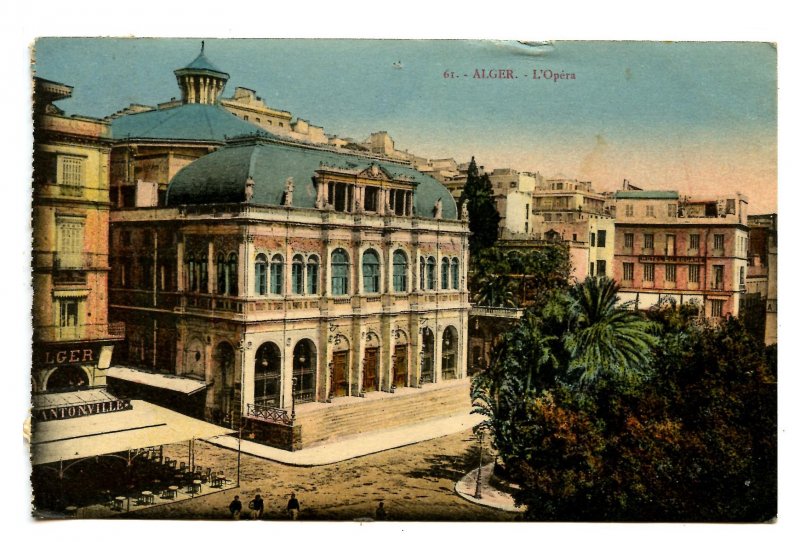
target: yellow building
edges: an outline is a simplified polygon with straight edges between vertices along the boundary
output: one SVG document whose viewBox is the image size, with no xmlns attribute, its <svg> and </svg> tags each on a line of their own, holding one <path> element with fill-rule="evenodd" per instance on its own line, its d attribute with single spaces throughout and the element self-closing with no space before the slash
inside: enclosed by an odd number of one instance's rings
<svg viewBox="0 0 800 542">
<path fill-rule="evenodd" d="M 33 327 L 34 331 L 32 388 L 34 394 L 103 386 L 114 343 L 124 337 L 124 326 L 107 324 L 107 303 L 109 192 L 109 157 L 111 145 L 108 123 L 95 119 L 65 115 L 52 103 L 71 96 L 72 86 L 36 78 L 35 82 L 33 216 L 32 276 L 33 284 Z"/>
</svg>

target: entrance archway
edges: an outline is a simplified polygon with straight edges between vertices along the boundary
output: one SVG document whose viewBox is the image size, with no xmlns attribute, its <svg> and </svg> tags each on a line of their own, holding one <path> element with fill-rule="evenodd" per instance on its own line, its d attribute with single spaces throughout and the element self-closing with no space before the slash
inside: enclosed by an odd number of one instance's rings
<svg viewBox="0 0 800 542">
<path fill-rule="evenodd" d="M 454 326 L 448 326 L 444 331 L 442 338 L 442 379 L 445 380 L 456 378 L 457 359 L 458 347 L 458 333 Z"/>
<path fill-rule="evenodd" d="M 393 364 L 392 371 L 392 385 L 396 388 L 407 386 L 408 367 L 408 343 L 406 334 L 402 331 L 398 331 L 394 352 L 392 359 Z"/>
<path fill-rule="evenodd" d="M 365 393 L 378 390 L 379 385 L 380 343 L 376 333 L 371 332 L 367 334 L 366 340 L 364 357 L 362 371 L 362 391 Z"/>
<path fill-rule="evenodd" d="M 422 345 L 421 360 L 420 383 L 433 382 L 434 353 L 435 347 L 434 333 L 430 328 L 426 327 L 422 329 Z"/>
<path fill-rule="evenodd" d="M 341 397 L 349 394 L 348 370 L 350 345 L 346 338 L 340 335 L 337 335 L 334 342 L 331 376 L 331 393 L 332 397 Z"/>
<path fill-rule="evenodd" d="M 235 352 L 233 346 L 226 342 L 221 342 L 215 348 L 213 357 L 214 361 L 214 370 L 219 376 L 218 381 L 215 377 L 214 392 L 214 405 L 212 409 L 214 422 L 220 423 L 224 420 L 225 416 L 230 416 L 234 408 L 235 378 Z"/>
<path fill-rule="evenodd" d="M 254 401 L 256 405 L 265 406 L 278 407 L 280 403 L 281 356 L 280 348 L 274 342 L 265 342 L 257 349 L 255 359 L 254 394 Z"/>
<path fill-rule="evenodd" d="M 293 377 L 295 379 L 295 393 L 294 398 L 296 403 L 312 402 L 316 400 L 316 379 L 317 351 L 316 347 L 312 341 L 308 339 L 303 339 L 295 345 L 293 356 Z"/>
<path fill-rule="evenodd" d="M 89 376 L 83 368 L 75 366 L 63 366 L 58 368 L 48 376 L 45 386 L 45 390 L 49 392 L 58 391 L 64 391 L 85 388 L 89 386 Z"/>
</svg>

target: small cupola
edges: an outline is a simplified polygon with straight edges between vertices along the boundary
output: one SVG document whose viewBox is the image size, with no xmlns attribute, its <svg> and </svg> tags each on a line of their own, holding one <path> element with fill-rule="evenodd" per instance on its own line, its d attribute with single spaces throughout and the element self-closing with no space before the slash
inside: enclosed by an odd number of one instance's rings
<svg viewBox="0 0 800 542">
<path fill-rule="evenodd" d="M 223 91 L 225 85 L 230 75 L 220 70 L 209 61 L 204 53 L 204 41 L 202 41 L 200 54 L 187 66 L 174 71 L 181 91 L 182 103 L 187 104 L 197 103 L 202 104 L 216 104 Z"/>
</svg>

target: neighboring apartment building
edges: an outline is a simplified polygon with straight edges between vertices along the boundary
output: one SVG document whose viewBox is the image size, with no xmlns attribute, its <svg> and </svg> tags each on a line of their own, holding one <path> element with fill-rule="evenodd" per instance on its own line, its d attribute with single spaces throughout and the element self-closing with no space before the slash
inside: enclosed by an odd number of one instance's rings
<svg viewBox="0 0 800 542">
<path fill-rule="evenodd" d="M 500 243 L 508 247 L 524 247 L 527 242 L 531 247 L 542 242 L 564 242 L 569 246 L 574 278 L 579 281 L 589 276 L 615 276 L 613 261 L 615 237 L 614 219 L 606 205 L 606 198 L 593 190 L 590 183 L 567 179 L 544 179 L 538 174 L 519 174 L 503 181 L 509 183 L 505 207 L 504 226 L 501 230 Z"/>
<path fill-rule="evenodd" d="M 35 406 L 39 394 L 105 386 L 106 370 L 110 364 L 115 344 L 124 338 L 124 327 L 119 324 L 109 324 L 107 308 L 109 192 L 109 157 L 111 145 L 108 123 L 97 119 L 65 115 L 52 103 L 72 96 L 72 87 L 36 77 L 34 100 L 34 174 L 32 213 L 33 235 L 32 257 L 33 305 L 32 315 L 34 332 L 32 386 Z"/>
<path fill-rule="evenodd" d="M 750 231 L 748 254 L 748 264 L 746 284 L 747 292 L 746 310 L 756 312 L 750 316 L 750 320 L 756 323 L 758 328 L 753 331 L 759 335 L 763 334 L 765 345 L 777 344 L 777 292 L 778 224 L 777 213 L 760 215 L 751 215 L 747 218 Z"/>
<path fill-rule="evenodd" d="M 693 302 L 701 306 L 701 315 L 711 319 L 738 315 L 745 288 L 747 269 L 748 228 L 747 223 L 747 198 L 740 194 L 710 198 L 682 197 L 675 191 L 636 190 L 616 191 L 615 276 L 620 284 L 621 301 L 632 301 L 638 309 L 647 309 L 669 297 L 680 304 Z"/>
</svg>

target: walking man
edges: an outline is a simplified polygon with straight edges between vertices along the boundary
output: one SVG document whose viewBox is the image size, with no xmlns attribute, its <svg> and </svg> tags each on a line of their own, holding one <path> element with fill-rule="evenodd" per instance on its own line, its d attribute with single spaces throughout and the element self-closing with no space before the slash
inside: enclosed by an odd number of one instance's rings
<svg viewBox="0 0 800 542">
<path fill-rule="evenodd" d="M 300 507 L 299 502 L 296 497 L 295 493 L 292 493 L 287 506 L 287 510 L 292 520 L 297 520 L 300 511 Z"/>
<path fill-rule="evenodd" d="M 384 507 L 384 502 L 380 501 L 376 510 L 375 515 L 376 520 L 381 521 L 383 521 L 387 519 L 387 512 L 385 508 Z"/>
<path fill-rule="evenodd" d="M 238 520 L 240 516 L 242 508 L 242 504 L 240 500 L 238 495 L 236 495 L 233 500 L 229 505 L 229 509 L 232 519 Z"/>
</svg>

